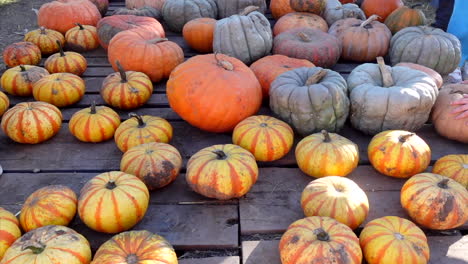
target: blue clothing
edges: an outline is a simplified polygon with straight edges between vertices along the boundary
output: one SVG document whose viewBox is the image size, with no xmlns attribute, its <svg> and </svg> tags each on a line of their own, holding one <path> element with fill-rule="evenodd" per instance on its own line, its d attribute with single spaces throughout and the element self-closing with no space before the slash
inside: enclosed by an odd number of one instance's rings
<svg viewBox="0 0 468 264">
<path fill-rule="evenodd" d="M 468 58 L 468 0 L 455 0 L 455 2 L 453 10 L 447 30 L 447 32 L 452 34 L 456 36 L 460 40 L 462 48 L 462 57 L 460 63 L 459 61 L 461 67 Z"/>
</svg>

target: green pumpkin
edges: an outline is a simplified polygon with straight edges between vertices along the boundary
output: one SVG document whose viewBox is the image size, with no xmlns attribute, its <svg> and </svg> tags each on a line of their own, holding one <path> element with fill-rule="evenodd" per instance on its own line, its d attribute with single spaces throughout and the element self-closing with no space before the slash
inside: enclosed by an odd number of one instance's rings
<svg viewBox="0 0 468 264">
<path fill-rule="evenodd" d="M 162 9 L 162 15 L 165 22 L 170 30 L 174 32 L 181 32 L 185 24 L 191 20 L 204 17 L 216 19 L 218 15 L 218 11 L 217 6 L 214 0 L 169 0 L 165 1 Z"/>
<path fill-rule="evenodd" d="M 141 8 L 130 8 L 132 9 L 126 8 L 120 8 L 114 11 L 112 15 L 129 15 L 142 16 L 151 17 L 157 19 L 161 19 L 161 14 L 159 10 L 155 8 L 149 6 L 145 6 Z"/>
<path fill-rule="evenodd" d="M 218 6 L 218 10 L 219 18 L 224 18 L 241 13 L 246 7 L 251 6 L 255 6 L 259 7 L 258 11 L 264 14 L 267 8 L 265 0 L 216 0 L 217 6 Z"/>
</svg>

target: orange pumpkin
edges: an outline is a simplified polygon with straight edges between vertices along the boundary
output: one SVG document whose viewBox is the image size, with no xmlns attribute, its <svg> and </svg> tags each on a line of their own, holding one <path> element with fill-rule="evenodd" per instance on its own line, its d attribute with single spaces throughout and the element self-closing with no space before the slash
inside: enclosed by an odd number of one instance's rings
<svg viewBox="0 0 468 264">
<path fill-rule="evenodd" d="M 310 13 L 298 12 L 293 13 L 289 13 L 281 17 L 275 24 L 273 30 L 273 35 L 275 36 L 281 34 L 281 33 L 294 28 L 306 27 L 320 30 L 324 32 L 328 32 L 328 24 L 321 16 Z"/>
<path fill-rule="evenodd" d="M 1 116 L 6 112 L 9 107 L 9 103 L 10 103 L 7 95 L 4 93 L 0 91 L 0 116 Z"/>
<path fill-rule="evenodd" d="M 0 80 L 1 85 L 6 92 L 13 95 L 20 96 L 32 96 L 33 85 L 42 78 L 50 74 L 46 69 L 37 66 L 27 65 L 19 65 L 4 72 Z"/>
<path fill-rule="evenodd" d="M 468 189 L 468 155 L 447 155 L 437 160 L 432 169 L 432 173 L 433 173 L 448 177 L 456 181 L 464 186 Z"/>
<path fill-rule="evenodd" d="M 425 24 L 425 16 L 423 12 L 419 9 L 417 9 L 405 6 L 401 6 L 393 11 L 393 12 L 389 14 L 385 20 L 385 24 L 390 30 L 394 34 L 395 34 L 402 29 L 407 27 L 416 26 L 421 26 Z"/>
<path fill-rule="evenodd" d="M 87 67 L 87 62 L 85 58 L 81 54 L 74 52 L 64 52 L 61 44 L 58 40 L 57 42 L 60 52 L 52 55 L 45 60 L 44 67 L 51 73 L 71 73 L 80 76 L 86 71 Z"/>
<path fill-rule="evenodd" d="M 79 23 L 76 23 L 77 26 L 67 31 L 65 35 L 67 46 L 69 49 L 81 52 L 92 50 L 97 48 L 100 46 L 97 34 L 97 30 L 95 26 L 83 25 Z"/>
<path fill-rule="evenodd" d="M 389 130 L 381 132 L 374 136 L 368 146 L 368 157 L 370 162 L 376 170 L 385 175 L 398 178 L 407 178 L 424 171 L 428 167 L 431 160 L 431 150 L 425 141 L 415 134 L 407 131 L 399 130 Z"/>
<path fill-rule="evenodd" d="M 225 145 L 216 145 L 205 148 L 194 154 L 189 160 L 187 165 L 186 180 L 191 189 L 204 196 L 221 200 L 226 200 L 241 197 L 247 193 L 256 182 L 258 177 L 258 167 L 254 156 L 248 151 L 236 145 L 227 144 Z"/>
<path fill-rule="evenodd" d="M 23 205 L 19 219 L 22 228 L 26 233 L 37 228 L 49 225 L 62 225 L 67 226 L 75 216 L 77 207 L 77 197 L 73 190 L 65 186 L 59 185 L 51 185 L 41 188 L 34 192 L 28 197 Z"/>
<path fill-rule="evenodd" d="M 395 65 L 396 66 L 401 66 L 406 67 L 424 72 L 425 73 L 431 77 L 435 82 L 436 83 L 438 88 L 441 88 L 443 84 L 443 80 L 440 74 L 434 70 L 425 66 L 419 64 L 406 62 L 402 62 Z"/>
<path fill-rule="evenodd" d="M 4 50 L 3 53 L 3 59 L 6 65 L 10 67 L 14 67 L 23 64 L 31 65 L 35 65 L 39 64 L 42 57 L 41 54 L 41 50 L 34 44 L 30 42 L 19 42 L 8 45 Z"/>
<path fill-rule="evenodd" d="M 361 9 L 365 12 L 366 17 L 371 17 L 369 16 L 375 15 L 379 16 L 378 21 L 383 23 L 387 17 L 389 15 L 395 10 L 400 7 L 404 5 L 402 1 L 400 0 L 364 0 L 361 5 Z"/>
<path fill-rule="evenodd" d="M 96 231 L 106 233 L 116 233 L 125 231 L 136 225 L 144 216 L 149 205 L 149 191 L 143 182 L 135 176 L 117 171 L 113 171 L 100 174 L 89 180 L 81 190 L 78 202 L 78 212 L 81 219 L 88 227 Z"/>
<path fill-rule="evenodd" d="M 131 118 L 121 123 L 121 124 L 117 129 L 114 136 L 115 141 L 119 149 L 124 152 L 135 146 L 146 143 L 155 142 L 168 143 L 172 139 L 173 129 L 170 123 L 164 119 L 159 117 L 146 115 L 142 116 L 132 113 L 130 115 Z"/>
<path fill-rule="evenodd" d="M 59 109 L 53 105 L 45 102 L 24 102 L 16 105 L 5 113 L 2 118 L 1 125 L 2 129 L 6 135 L 16 142 L 21 143 L 35 144 L 40 143 L 49 139 L 58 133 L 61 127 L 62 119 L 62 115 Z"/>
<path fill-rule="evenodd" d="M 352 264 L 361 264 L 362 260 L 362 254 L 358 238 L 354 232 L 347 226 L 329 217 L 312 216 L 298 220 L 291 224 L 281 238 L 279 245 L 280 256 L 282 264 L 310 263 L 329 263 Z"/>
<path fill-rule="evenodd" d="M 290 0 L 271 0 L 270 3 L 270 8 L 273 18 L 277 20 L 278 19 L 283 16 L 289 13 L 296 12 L 291 8 L 290 4 Z"/>
<path fill-rule="evenodd" d="M 81 100 L 84 95 L 85 91 L 85 82 L 80 77 L 70 73 L 55 73 L 44 77 L 35 83 L 33 87 L 33 94 L 34 98 L 38 101 L 43 101 L 54 105 L 58 107 L 63 107 L 71 105 Z"/>
<path fill-rule="evenodd" d="M 84 142 L 102 142 L 111 139 L 114 135 L 115 131 L 120 124 L 120 116 L 111 108 L 104 106 L 96 106 L 94 102 L 91 107 L 80 110 L 78 112 L 74 113 L 69 122 L 69 130 L 76 138 Z"/>
<path fill-rule="evenodd" d="M 19 227 L 19 223 L 17 219 L 13 214 L 1 207 L 0 208 L 0 262 L 8 248 L 21 236 L 21 231 Z"/>
<path fill-rule="evenodd" d="M 41 51 L 43 55 L 53 54 L 54 53 L 59 52 L 60 48 L 56 41 L 60 41 L 61 45 L 65 45 L 65 37 L 59 32 L 51 29 L 47 29 L 41 26 L 40 28 L 29 32 L 25 35 L 24 40 L 25 41 L 33 43 L 38 46 Z"/>
<path fill-rule="evenodd" d="M 364 256 L 368 264 L 393 263 L 428 263 L 430 256 L 430 251 L 426 236 L 422 230 L 412 222 L 406 219 L 395 216 L 385 216 L 371 221 L 366 224 L 359 237 Z"/>
<path fill-rule="evenodd" d="M 213 51 L 213 39 L 214 31 L 216 20 L 212 18 L 198 18 L 190 21 L 184 25 L 182 33 L 185 40 L 191 48 L 199 52 L 204 53 L 208 53 Z"/>
<path fill-rule="evenodd" d="M 290 4 L 291 8 L 297 12 L 306 12 L 321 15 L 325 9 L 327 4 L 327 0 L 290 0 Z"/>
</svg>

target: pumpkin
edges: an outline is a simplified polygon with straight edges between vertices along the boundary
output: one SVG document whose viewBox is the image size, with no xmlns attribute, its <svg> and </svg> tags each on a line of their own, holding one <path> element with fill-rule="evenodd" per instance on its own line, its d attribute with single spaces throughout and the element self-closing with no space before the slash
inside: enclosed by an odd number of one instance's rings
<svg viewBox="0 0 468 264">
<path fill-rule="evenodd" d="M 361 5 L 361 8 L 364 12 L 367 17 L 369 17 L 373 15 L 375 15 L 379 16 L 378 21 L 382 23 L 384 22 L 388 15 L 389 15 L 395 10 L 400 7 L 404 5 L 402 1 L 400 0 L 364 0 Z"/>
<path fill-rule="evenodd" d="M 414 221 L 423 226 L 431 229 L 442 230 L 452 229 L 463 225 L 468 219 L 468 190 L 458 182 L 447 177 L 441 175 L 430 173 L 421 173 L 410 178 L 403 186 L 401 190 L 401 204 L 408 214 Z"/>
<path fill-rule="evenodd" d="M 329 217 L 312 216 L 298 220 L 291 224 L 281 238 L 279 245 L 280 258 L 282 264 L 310 263 L 329 263 L 352 264 L 360 264 L 362 261 L 362 254 L 356 234 L 347 226 Z"/>
<path fill-rule="evenodd" d="M 279 118 L 292 126 L 301 135 L 306 136 L 324 129 L 331 132 L 339 131 L 343 126 L 348 116 L 349 108 L 349 100 L 347 96 L 347 84 L 343 77 L 338 73 L 333 71 L 317 67 L 313 68 L 299 68 L 282 74 L 271 84 L 270 95 L 270 108 Z"/>
<path fill-rule="evenodd" d="M 456 181 L 468 189 L 468 155 L 458 155 L 452 154 L 454 155 L 448 155 L 444 156 L 437 160 L 432 169 L 432 173 L 437 174 L 448 177 Z"/>
<path fill-rule="evenodd" d="M 254 6 L 258 7 L 258 12 L 265 14 L 267 8 L 266 1 L 264 0 L 215 0 L 218 8 L 218 14 L 220 19 L 232 16 L 232 15 L 236 15 L 242 12 L 246 7 L 250 6 Z"/>
<path fill-rule="evenodd" d="M 141 8 L 147 6 L 153 7 L 154 8 L 160 10 L 162 9 L 163 5 L 166 0 L 125 0 L 126 8 Z"/>
<path fill-rule="evenodd" d="M 114 15 L 102 18 L 97 25 L 98 38 L 101 45 L 104 49 L 108 49 L 109 44 L 112 38 L 117 34 L 122 31 L 135 28 L 144 28 L 145 30 L 152 31 L 160 37 L 165 37 L 165 33 L 163 27 L 157 20 L 153 18 L 140 16 L 130 15 Z"/>
<path fill-rule="evenodd" d="M 394 34 L 395 34 L 402 29 L 407 27 L 416 26 L 421 26 L 425 24 L 426 19 L 424 13 L 420 9 L 416 9 L 413 7 L 401 6 L 395 10 L 386 18 L 384 23 L 390 30 Z"/>
<path fill-rule="evenodd" d="M 111 63 L 114 70 L 117 71 L 116 61 L 120 62 L 124 69 L 131 71 L 143 72 L 154 82 L 158 82 L 163 79 L 168 78 L 173 69 L 178 65 L 184 61 L 184 51 L 174 42 L 170 41 L 166 38 L 161 38 L 159 33 L 151 32 L 141 29 L 122 31 L 114 37 L 109 44 L 108 53 L 109 62 Z M 142 60 L 136 58 L 145 58 Z"/>
<path fill-rule="evenodd" d="M 220 20 L 216 23 L 213 42 L 213 50 L 218 53 L 222 53 L 226 55 L 234 57 L 240 60 L 246 64 L 249 64 L 267 55 L 269 55 L 273 44 L 273 37 L 269 21 L 264 15 L 257 11 L 258 7 L 250 6 L 245 8 L 245 10 L 238 15 L 234 15 Z"/>
<path fill-rule="evenodd" d="M 307 59 L 319 67 L 330 68 L 336 64 L 340 57 L 342 48 L 341 44 L 337 38 L 320 30 L 309 28 L 298 28 L 294 29 L 291 29 L 276 36 L 274 40 L 273 54 L 279 54 L 294 58 L 303 59 Z"/>
<path fill-rule="evenodd" d="M 422 65 L 430 68 L 436 71 L 442 75 L 448 74 L 452 72 L 458 67 L 461 57 L 461 44 L 457 37 L 440 29 L 426 26 L 415 26 L 405 28 L 396 33 L 391 39 L 389 54 L 392 65 L 402 62 L 410 62 Z"/>
<path fill-rule="evenodd" d="M 387 216 L 375 219 L 366 224 L 359 237 L 360 243 L 365 258 L 368 264 L 391 263 L 428 263 L 430 256 L 430 250 L 426 236 L 420 228 L 412 222 L 406 219 L 395 216 Z"/>
<path fill-rule="evenodd" d="M 326 7 L 327 1 L 328 0 L 290 0 L 290 4 L 291 8 L 297 12 L 304 12 L 313 13 L 318 15 L 322 15 Z"/>
<path fill-rule="evenodd" d="M 405 67 L 393 67 L 385 66 L 382 58 L 378 56 L 378 64 L 374 64 L 368 63 L 360 65 L 352 71 L 347 80 L 350 91 L 351 109 L 351 124 L 357 129 L 369 135 L 373 135 L 386 130 L 402 130 L 415 131 L 422 127 L 429 118 L 431 109 L 435 102 L 438 94 L 438 89 L 436 83 L 423 72 Z"/>
<path fill-rule="evenodd" d="M 297 68 L 304 67 L 315 67 L 315 65 L 307 60 L 291 58 L 283 55 L 271 55 L 260 59 L 253 63 L 250 68 L 254 73 L 259 81 L 261 85 L 262 89 L 263 98 L 268 98 L 271 84 L 275 79 L 283 73 Z"/>
<path fill-rule="evenodd" d="M 78 202 L 78 212 L 81 220 L 90 228 L 98 232 L 107 233 L 117 233 L 125 231 L 136 225 L 144 216 L 149 205 L 149 192 L 145 184 L 135 176 L 118 171 L 113 171 L 100 174 L 88 181 L 81 190 Z"/>
<path fill-rule="evenodd" d="M 460 105 L 450 105 L 453 102 L 468 96 L 468 84 L 450 84 L 445 86 L 439 91 L 439 95 L 432 110 L 432 114 L 431 119 L 437 133 L 444 137 L 464 143 L 468 143 L 468 123 L 466 118 L 462 119 L 456 119 L 457 115 L 451 112 Z"/>
<path fill-rule="evenodd" d="M 213 51 L 213 41 L 214 29 L 216 24 L 216 20 L 212 18 L 198 18 L 188 22 L 188 23 L 184 25 L 182 33 L 184 39 L 191 48 L 199 52 L 204 53 L 208 53 Z"/>
<path fill-rule="evenodd" d="M 253 154 L 237 145 L 229 144 L 223 145 L 216 145 L 205 148 L 194 154 L 189 160 L 187 165 L 186 180 L 192 190 L 204 196 L 211 198 L 215 198 L 219 200 L 227 200 L 241 197 L 247 193 L 256 182 L 258 177 L 258 167 Z"/>
<path fill-rule="evenodd" d="M 99 264 L 111 264 L 120 263 L 137 264 L 145 262 L 148 263 L 152 262 L 156 263 L 177 264 L 178 262 L 176 253 L 170 243 L 163 237 L 145 230 L 139 231 L 127 231 L 114 236 L 99 247 L 95 255 L 92 263 Z"/>
<path fill-rule="evenodd" d="M 9 107 L 9 103 L 10 103 L 8 98 L 7 95 L 2 92 L 0 92 L 0 116 L 2 116 Z"/>
<path fill-rule="evenodd" d="M 285 122 L 269 116 L 259 115 L 261 116 L 251 116 L 240 122 L 234 129 L 232 137 L 233 143 L 242 147 L 252 153 L 257 161 L 272 161 L 277 160 L 285 156 L 291 149 L 294 139 L 294 134 L 292 128 Z"/>
<path fill-rule="evenodd" d="M 24 64 L 31 65 L 38 65 L 42 57 L 40 49 L 34 44 L 30 42 L 18 42 L 9 45 L 4 49 L 3 54 L 3 59 L 5 64 L 10 67 L 13 67 Z"/>
<path fill-rule="evenodd" d="M 193 19 L 205 17 L 210 18 L 217 18 L 218 14 L 217 6 L 215 0 L 172 0 L 168 1 L 165 1 L 162 10 L 162 15 L 165 22 L 169 29 L 174 32 L 181 32 L 185 24 Z"/>
<path fill-rule="evenodd" d="M 6 92 L 12 95 L 19 96 L 28 96 L 32 95 L 33 85 L 42 78 L 50 74 L 48 72 L 46 69 L 37 66 L 27 65 L 19 65 L 4 72 L 0 80 L 1 85 Z"/>
<path fill-rule="evenodd" d="M 105 102 L 113 107 L 121 109 L 134 109 L 143 106 L 151 97 L 153 90 L 153 85 L 149 77 L 145 74 L 141 72 L 131 71 L 125 71 L 118 61 L 116 62 L 119 72 L 108 75 L 104 80 L 101 88 L 100 93 Z"/>
<path fill-rule="evenodd" d="M 59 0 L 43 4 L 39 10 L 37 20 L 39 26 L 58 31 L 64 35 L 71 28 L 75 27 L 75 23 L 79 23 L 85 25 L 89 25 L 96 26 L 99 20 L 102 18 L 97 7 L 93 3 L 88 0 Z"/>
<path fill-rule="evenodd" d="M 1 207 L 0 208 L 0 262 L 8 248 L 21 236 L 21 231 L 19 227 L 19 223 L 17 219 L 13 214 Z"/>
<path fill-rule="evenodd" d="M 49 225 L 62 225 L 67 226 L 75 216 L 77 207 L 77 197 L 73 190 L 68 187 L 60 185 L 50 185 L 39 189 L 29 195 L 22 207 L 19 219 L 22 228 L 26 233 L 37 228 Z"/>
<path fill-rule="evenodd" d="M 99 44 L 96 27 L 92 26 L 84 25 L 77 23 L 77 27 L 71 28 L 65 35 L 67 47 L 72 50 L 82 52 L 92 50 L 98 48 L 100 44 Z"/>
<path fill-rule="evenodd" d="M 76 103 L 81 100 L 85 93 L 85 81 L 78 76 L 68 73 L 56 73 L 44 77 L 35 83 L 33 87 L 33 95 L 36 100 L 45 102 L 49 103 L 58 107 L 63 107 L 71 105 Z"/>
<path fill-rule="evenodd" d="M 431 150 L 425 141 L 415 134 L 407 131 L 399 130 L 387 130 L 379 133 L 373 137 L 368 146 L 368 158 L 373 167 L 379 172 L 385 175 L 400 178 L 407 178 L 426 170 L 431 160 Z"/>
<path fill-rule="evenodd" d="M 109 5 L 109 0 L 90 0 L 98 9 L 102 17 L 104 17 L 107 12 Z"/>
<path fill-rule="evenodd" d="M 297 12 L 293 12 L 295 13 L 290 13 L 283 16 L 275 23 L 273 30 L 273 35 L 275 36 L 283 32 L 287 31 L 291 29 L 304 27 L 316 29 L 320 30 L 324 32 L 328 32 L 328 27 L 327 23 L 324 19 L 317 15 L 311 13 Z"/>
<path fill-rule="evenodd" d="M 137 8 L 131 8 L 133 9 L 125 8 L 120 8 L 115 10 L 112 15 L 130 15 L 139 16 L 150 17 L 154 18 L 158 20 L 162 17 L 161 13 L 158 9 L 148 6 L 143 6 L 145 7 Z"/>
<path fill-rule="evenodd" d="M 102 142 L 113 138 L 115 131 L 120 124 L 120 116 L 111 108 L 104 106 L 96 106 L 94 102 L 91 107 L 80 110 L 73 114 L 69 122 L 69 129 L 72 135 L 81 141 L 86 142 L 94 142 L 92 143 Z"/>
<path fill-rule="evenodd" d="M 130 119 L 129 119 L 121 123 L 115 132 L 114 139 L 119 149 L 124 152 L 135 146 L 146 143 L 155 142 L 168 143 L 172 139 L 173 131 L 171 124 L 164 119 L 159 117 L 146 115 L 142 116 L 132 113 L 130 114 Z"/>
<path fill-rule="evenodd" d="M 355 18 L 361 20 L 366 20 L 366 17 L 363 11 L 359 7 L 358 5 L 350 3 L 346 4 L 342 4 L 337 0 L 328 0 L 326 8 L 323 14 L 324 18 L 328 24 L 330 26 L 339 20 L 349 18 Z"/>
<path fill-rule="evenodd" d="M 259 110 L 262 99 L 260 84 L 252 71 L 238 59 L 220 54 L 209 54 L 207 55 L 199 55 L 191 58 L 176 68 L 171 74 L 167 84 L 167 95 L 170 106 L 180 117 L 192 125 L 203 130 L 213 132 L 225 132 L 232 131 L 237 124 L 246 118 L 254 114 Z"/>
<path fill-rule="evenodd" d="M 346 176 L 352 172 L 358 165 L 359 159 L 359 153 L 358 146 L 353 142 L 346 138 L 334 133 L 329 133 L 324 130 L 320 133 L 314 133 L 302 139 L 297 145 L 295 151 L 295 155 L 298 166 L 307 175 L 317 178 L 328 176 Z"/>
<path fill-rule="evenodd" d="M 350 60 L 360 62 L 367 62 L 374 61 L 377 57 L 386 55 L 387 53 L 392 35 L 389 29 L 383 24 L 377 21 L 376 22 L 377 16 L 373 15 L 364 21 L 354 18 L 349 18 L 338 21 L 332 25 L 329 31 L 330 34 L 338 38 L 342 44 L 342 51 L 341 58 L 345 60 Z"/>
<path fill-rule="evenodd" d="M 171 183 L 176 179 L 183 164 L 181 156 L 177 149 L 170 145 L 165 143 L 151 142 L 132 147 L 124 153 L 120 165 L 121 171 L 134 175 L 141 179 L 146 185 L 150 191 L 164 187 Z"/>
<path fill-rule="evenodd" d="M 437 72 L 432 69 L 425 66 L 413 63 L 410 63 L 402 62 L 395 65 L 396 66 L 401 66 L 406 67 L 424 72 L 425 73 L 431 77 L 435 82 L 438 88 L 441 88 L 443 84 L 443 79 L 441 75 Z"/>
<path fill-rule="evenodd" d="M 345 4 L 351 3 L 355 3 L 358 1 L 356 0 L 339 0 L 340 3 Z M 327 0 L 329 1 L 331 0 Z"/>
<path fill-rule="evenodd" d="M 55 53 L 59 51 L 59 46 L 57 43 L 59 40 L 63 47 L 65 44 L 65 37 L 59 32 L 51 29 L 47 29 L 43 27 L 38 28 L 40 29 L 33 30 L 27 33 L 24 38 L 24 41 L 32 43 L 39 47 L 42 54 L 46 55 Z"/>
<path fill-rule="evenodd" d="M 58 133 L 61 127 L 62 119 L 62 115 L 59 109 L 53 105 L 45 102 L 23 102 L 17 104 L 3 115 L 1 122 L 1 126 L 4 133 L 14 141 L 20 143 L 37 144 L 49 139 Z"/>
<path fill-rule="evenodd" d="M 86 71 L 87 67 L 87 62 L 85 58 L 81 54 L 74 52 L 64 52 L 62 48 L 61 43 L 56 41 L 60 48 L 60 52 L 52 55 L 45 60 L 44 67 L 51 73 L 71 73 L 80 76 Z"/>
<path fill-rule="evenodd" d="M 289 13 L 296 12 L 291 8 L 290 3 L 290 1 L 288 0 L 270 0 L 270 8 L 273 18 L 277 20 L 284 15 L 285 15 Z"/>
<path fill-rule="evenodd" d="M 90 245 L 86 238 L 72 229 L 65 226 L 50 225 L 35 229 L 25 234 L 13 243 L 11 247 L 7 251 L 1 263 L 8 264 L 23 264 L 27 263 L 44 264 L 64 263 L 71 264 L 89 264 L 91 260 L 91 250 Z"/>
</svg>

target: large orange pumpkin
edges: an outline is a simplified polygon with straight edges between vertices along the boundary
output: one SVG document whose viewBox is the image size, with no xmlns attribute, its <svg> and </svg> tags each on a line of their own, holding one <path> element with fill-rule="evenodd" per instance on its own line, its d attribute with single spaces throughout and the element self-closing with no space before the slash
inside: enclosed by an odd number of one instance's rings
<svg viewBox="0 0 468 264">
<path fill-rule="evenodd" d="M 423 264 L 428 263 L 430 256 L 430 251 L 426 236 L 422 230 L 412 222 L 406 219 L 395 216 L 386 216 L 381 218 L 375 219 L 366 224 L 359 237 L 364 256 L 368 264 L 395 263 L 418 263 Z"/>
<path fill-rule="evenodd" d="M 82 52 L 92 50 L 98 48 L 100 44 L 99 44 L 96 27 L 88 25 L 83 25 L 76 22 L 77 26 L 72 28 L 66 32 L 65 36 L 67 45 L 68 48 L 75 51 Z"/>
<path fill-rule="evenodd" d="M 378 21 L 382 22 L 383 23 L 387 17 L 389 15 L 395 10 L 400 7 L 404 5 L 402 1 L 400 0 L 364 0 L 361 5 L 361 8 L 364 12 L 367 18 L 373 15 L 377 15 L 379 16 Z"/>
<path fill-rule="evenodd" d="M 297 12 L 305 12 L 312 13 L 320 15 L 324 12 L 325 9 L 327 4 L 327 0 L 290 0 L 290 4 L 291 8 Z"/>
<path fill-rule="evenodd" d="M 0 93 L 0 116 L 1 116 L 6 112 L 9 107 L 10 102 L 9 101 L 8 97 L 5 93 L 1 92 Z"/>
<path fill-rule="evenodd" d="M 19 219 L 22 228 L 26 233 L 37 228 L 49 225 L 62 225 L 67 226 L 75 216 L 77 207 L 77 197 L 73 190 L 68 187 L 60 185 L 50 185 L 45 187 L 44 187 L 37 190 L 30 195 L 28 197 L 23 205 Z"/>
<path fill-rule="evenodd" d="M 46 69 L 37 66 L 27 65 L 20 65 L 15 67 L 11 68 L 4 72 L 1 78 L 0 82 L 3 89 L 8 93 L 12 95 L 21 96 L 31 96 L 33 89 L 33 85 L 42 78 L 50 74 Z"/>
<path fill-rule="evenodd" d="M 10 212 L 1 207 L 0 208 L 0 262 L 3 257 L 6 251 L 21 235 L 21 231 L 19 227 L 19 223 L 16 217 Z"/>
<path fill-rule="evenodd" d="M 271 0 L 270 3 L 270 8 L 273 18 L 277 20 L 278 19 L 283 16 L 289 13 L 296 12 L 291 8 L 290 4 L 290 0 Z"/>
<path fill-rule="evenodd" d="M 412 8 L 405 6 L 401 6 L 388 15 L 385 20 L 385 24 L 390 30 L 394 34 L 395 34 L 402 29 L 406 27 L 417 26 L 421 26 L 425 24 L 425 16 L 423 12 L 419 9 Z"/>
<path fill-rule="evenodd" d="M 18 42 L 9 45 L 4 49 L 3 54 L 3 59 L 6 65 L 10 67 L 13 67 L 24 64 L 29 65 L 38 65 L 42 57 L 41 54 L 41 50 L 34 44 L 30 42 Z"/>
<path fill-rule="evenodd" d="M 448 155 L 441 158 L 437 160 L 433 167 L 432 172 L 433 173 L 448 177 L 458 182 L 464 186 L 468 189 L 468 154 L 466 155 Z"/>
<path fill-rule="evenodd" d="M 76 52 L 64 52 L 62 48 L 61 44 L 58 40 L 57 43 L 59 46 L 59 53 L 56 53 L 47 58 L 43 66 L 51 73 L 71 73 L 80 76 L 86 71 L 87 67 L 87 62 L 84 56 Z"/>
<path fill-rule="evenodd" d="M 89 180 L 81 190 L 78 202 L 78 212 L 81 219 L 88 227 L 96 231 L 106 233 L 116 233 L 128 230 L 138 223 L 144 216 L 149 205 L 149 192 L 145 184 L 135 176 L 117 171 L 113 171 L 100 174 Z"/>
<path fill-rule="evenodd" d="M 85 83 L 83 79 L 76 75 L 69 73 L 53 73 L 55 74 L 48 75 L 42 78 L 33 85 L 33 94 L 34 98 L 38 101 L 43 101 L 54 105 L 58 107 L 63 107 L 71 105 L 81 100 L 84 95 L 85 91 Z"/>
<path fill-rule="evenodd" d="M 25 35 L 24 40 L 25 41 L 33 43 L 38 46 L 41 51 L 43 55 L 53 54 L 54 53 L 59 52 L 59 46 L 57 43 L 58 40 L 62 46 L 65 45 L 65 37 L 59 32 L 51 29 L 47 29 L 41 26 L 40 28 L 29 32 Z"/>
<path fill-rule="evenodd" d="M 311 28 L 320 30 L 324 32 L 328 32 L 328 24 L 323 18 L 318 15 L 310 13 L 300 12 L 296 12 L 292 13 L 289 13 L 281 17 L 275 24 L 273 30 L 273 35 L 275 36 L 281 34 L 281 33 L 291 29 L 303 27 Z"/>
<path fill-rule="evenodd" d="M 184 25 L 182 32 L 184 39 L 190 47 L 199 52 L 204 53 L 213 52 L 213 39 L 214 31 L 216 23 L 216 20 L 212 18 L 197 18 L 190 21 Z"/>
</svg>

